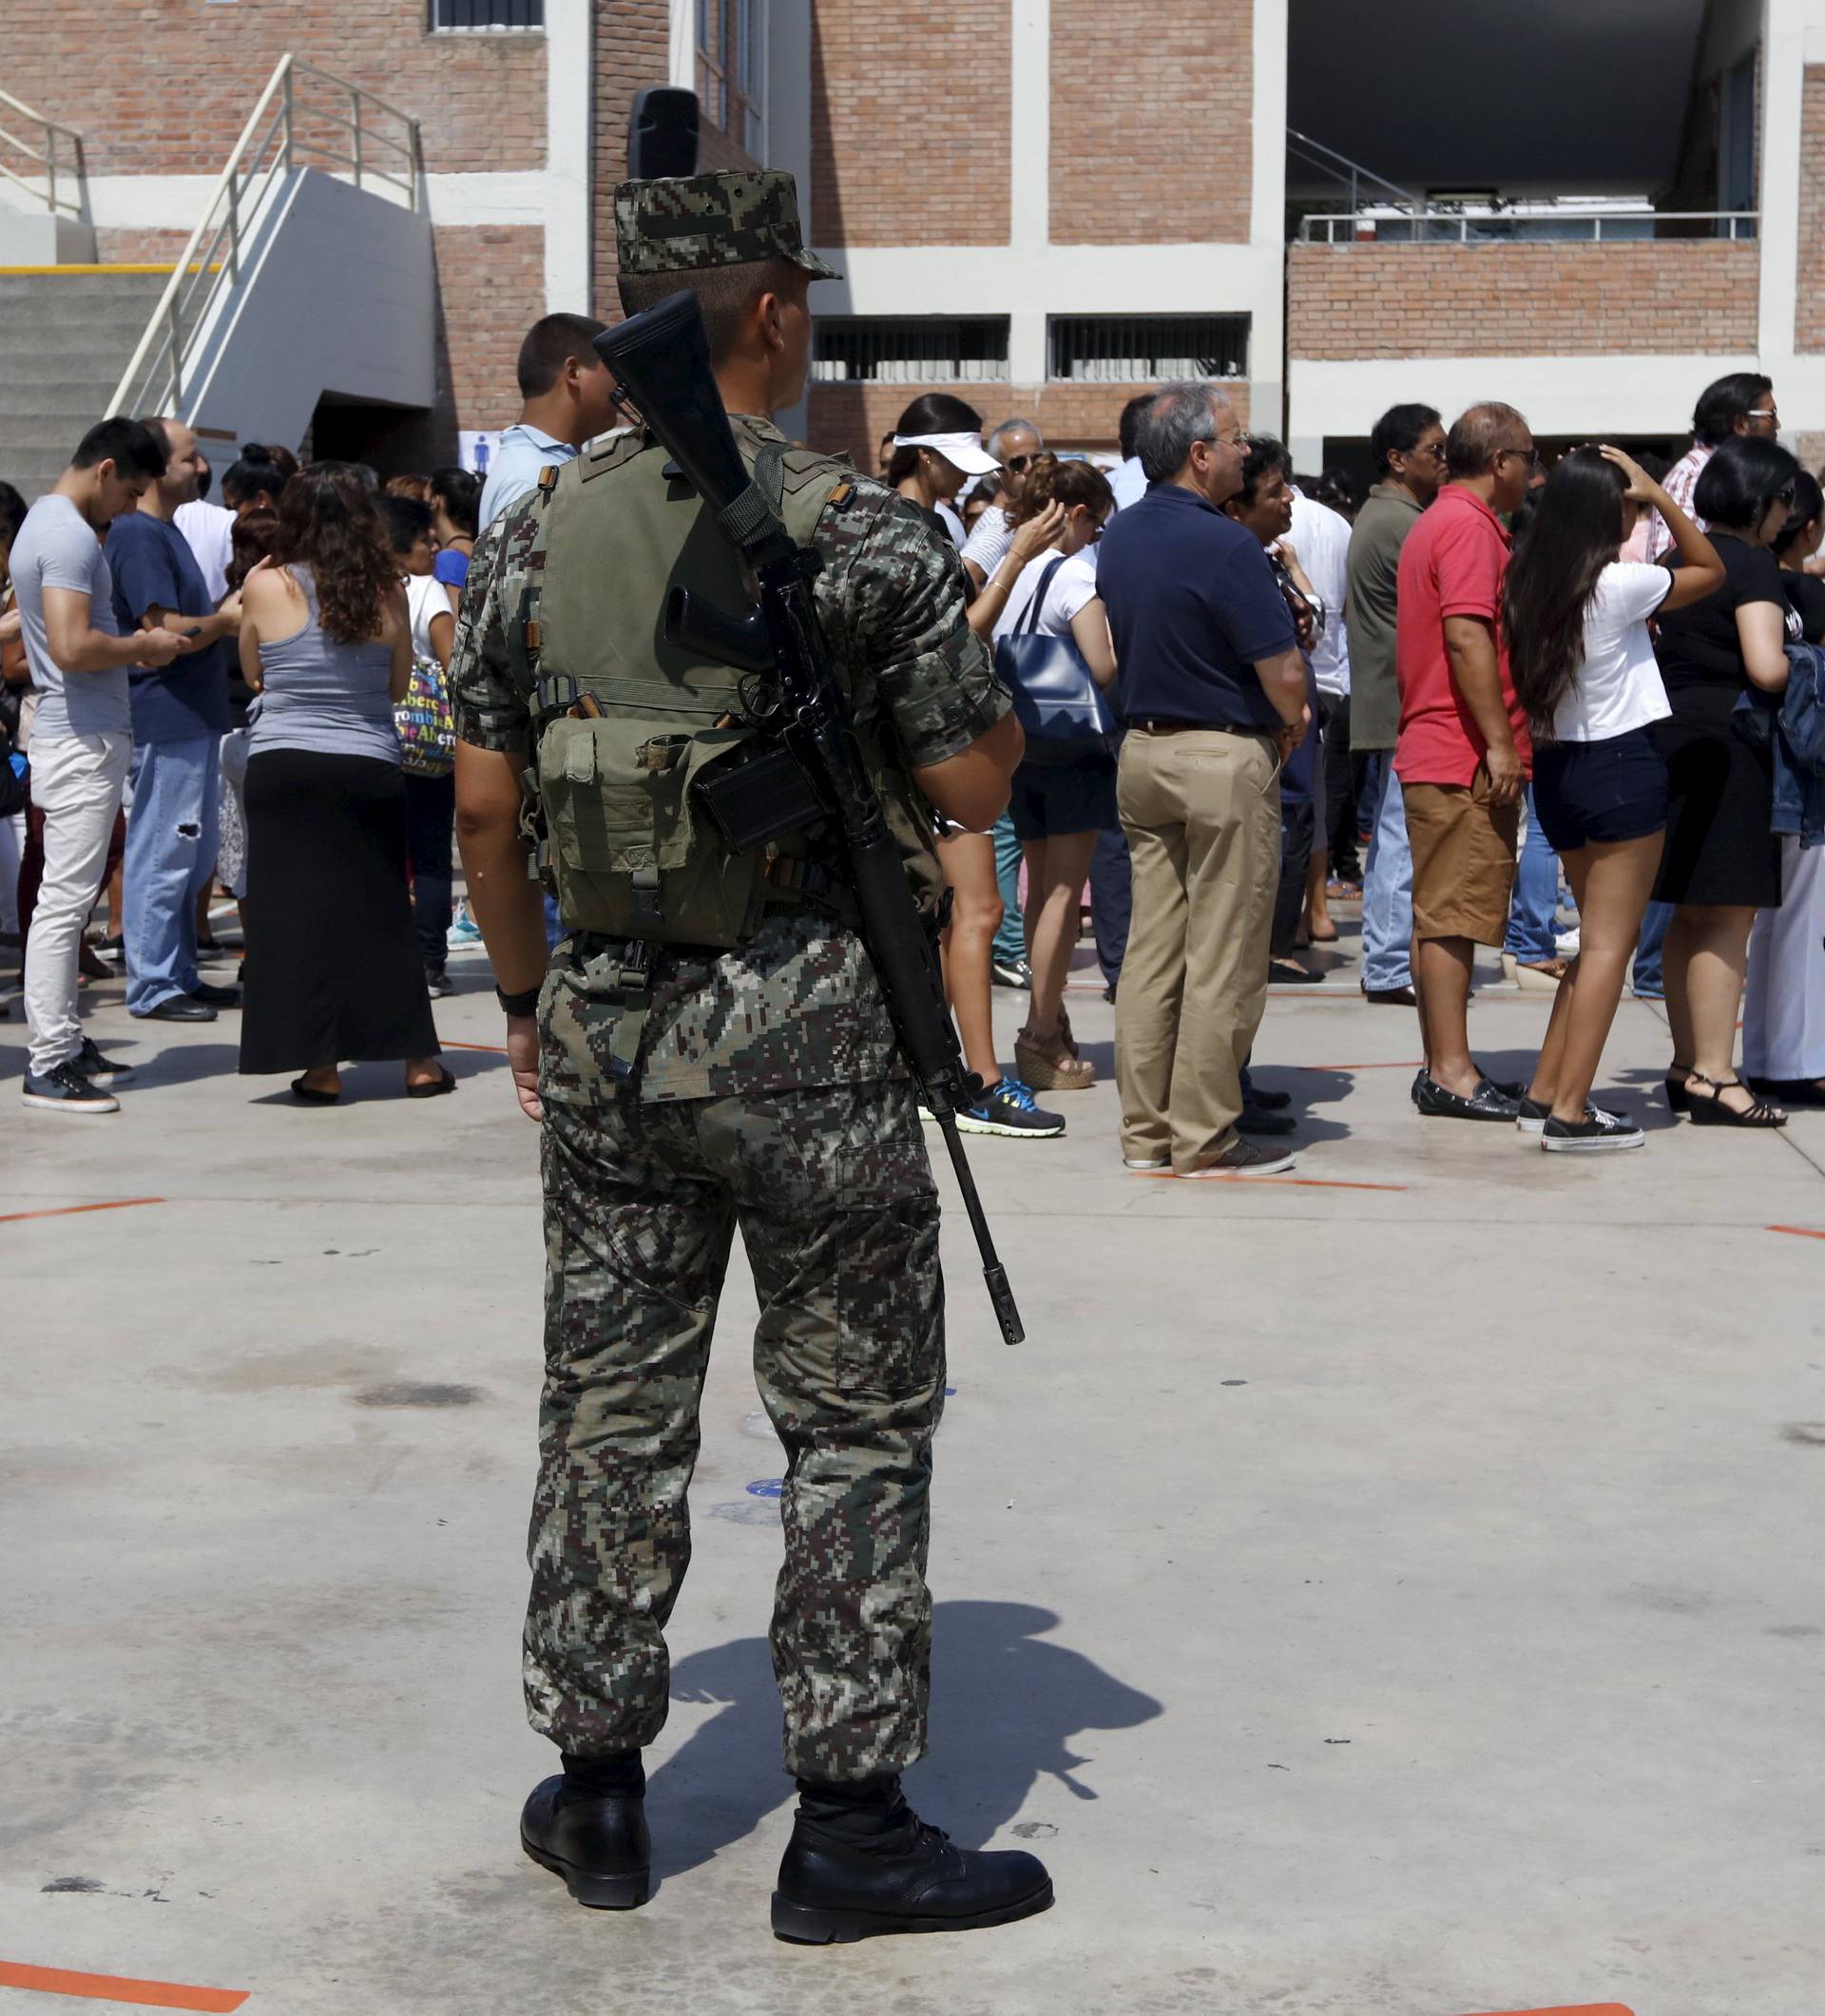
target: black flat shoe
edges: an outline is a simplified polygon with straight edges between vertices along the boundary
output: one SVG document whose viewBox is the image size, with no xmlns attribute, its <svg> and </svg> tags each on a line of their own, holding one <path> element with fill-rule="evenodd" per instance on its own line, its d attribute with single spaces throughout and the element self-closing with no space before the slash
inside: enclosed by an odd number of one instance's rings
<svg viewBox="0 0 1825 2016">
<path fill-rule="evenodd" d="M 1723 1089 L 1747 1088 L 1739 1079 L 1718 1082 L 1695 1070 L 1690 1075 L 1697 1085 L 1711 1087 L 1705 1094 L 1692 1093 L 1689 1086 L 1691 1123 L 1696 1125 L 1712 1125 L 1761 1129 L 1778 1128 L 1787 1124 L 1787 1114 L 1758 1096 L 1747 1109 L 1739 1111 L 1723 1104 L 1720 1096 Z"/>
<path fill-rule="evenodd" d="M 1411 986 L 1389 989 L 1370 989 L 1364 986 L 1360 990 L 1365 1001 L 1372 1005 L 1395 1005 L 1409 1007 L 1416 1007 L 1416 998 Z"/>
<path fill-rule="evenodd" d="M 414 1099 L 424 1099 L 452 1092 L 457 1089 L 458 1082 L 447 1068 L 443 1068 L 439 1079 L 407 1086 L 407 1097 Z"/>
<path fill-rule="evenodd" d="M 1245 1103 L 1248 1107 L 1264 1112 L 1274 1112 L 1285 1110 L 1292 1104 L 1292 1094 L 1283 1090 L 1264 1088 L 1255 1085 L 1246 1093 Z"/>
<path fill-rule="evenodd" d="M 341 1090 L 330 1091 L 305 1085 L 304 1079 L 301 1075 L 290 1083 L 290 1091 L 299 1103 L 309 1105 L 332 1105 L 339 1102 Z"/>
<path fill-rule="evenodd" d="M 213 1008 L 232 1008 L 240 1006 L 240 996 L 239 989 L 234 987 L 220 987 L 201 982 L 191 991 L 188 998 Z"/>
<path fill-rule="evenodd" d="M 218 1012 L 216 1008 L 193 996 L 181 994 L 164 999 L 138 1018 L 176 1022 L 202 1023 L 216 1021 Z"/>
<path fill-rule="evenodd" d="M 1468 1097 L 1456 1094 L 1423 1074 L 1413 1086 L 1413 1103 L 1419 1112 L 1428 1117 L 1447 1117 L 1471 1121 L 1514 1123 L 1521 1116 L 1520 1097 L 1509 1094 L 1486 1076 L 1481 1078 L 1474 1093 Z"/>
<path fill-rule="evenodd" d="M 1239 1132 L 1256 1136 L 1279 1136 L 1290 1135 L 1297 1131 L 1297 1121 L 1288 1113 L 1266 1110 L 1252 1104 L 1244 1107 L 1237 1123 Z"/>
<path fill-rule="evenodd" d="M 1782 1080 L 1752 1076 L 1745 1081 L 1752 1089 L 1787 1108 L 1825 1108 L 1825 1080 L 1815 1079 Z"/>
<path fill-rule="evenodd" d="M 560 1776 L 544 1780 L 530 1795 L 523 1811 L 520 1836 L 525 1853 L 538 1865 L 561 1876 L 574 1900 L 590 1909 L 632 1910 L 645 1903 L 650 1892 L 650 1841 L 642 1795 L 591 1792 Z"/>
<path fill-rule="evenodd" d="M 1325 975 L 1308 970 L 1295 961 L 1284 959 L 1271 960 L 1269 979 L 1270 985 L 1278 986 L 1292 985 L 1296 986 L 1322 984 Z"/>
</svg>

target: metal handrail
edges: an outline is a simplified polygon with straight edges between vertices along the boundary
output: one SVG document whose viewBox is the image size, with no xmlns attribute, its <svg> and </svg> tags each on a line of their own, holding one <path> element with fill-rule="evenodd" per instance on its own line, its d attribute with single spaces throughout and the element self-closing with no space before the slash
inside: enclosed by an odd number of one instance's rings
<svg viewBox="0 0 1825 2016">
<path fill-rule="evenodd" d="M 1287 127 L 1288 151 L 1347 186 L 1349 211 L 1355 212 L 1361 201 L 1359 191 L 1365 187 L 1382 190 L 1399 205 L 1412 209 L 1423 208 L 1425 199 L 1369 169 L 1335 149 L 1294 128 Z"/>
<path fill-rule="evenodd" d="M 1299 222 L 1300 242 L 1320 242 L 1316 227 L 1323 227 L 1322 243 L 1337 243 L 1337 225 L 1351 226 L 1346 241 L 1354 240 L 1362 225 L 1407 227 L 1408 236 L 1375 237 L 1376 243 L 1532 243 L 1583 242 L 1584 238 L 1563 240 L 1516 238 L 1513 234 L 1479 228 L 1502 221 L 1590 223 L 1589 242 L 1602 242 L 1604 223 L 1725 223 L 1730 228 L 1714 236 L 1735 242 L 1746 235 L 1741 227 L 1758 223 L 1758 211 L 1675 212 L 1645 207 L 1621 208 L 1543 207 L 1519 211 L 1512 209 L 1467 212 L 1455 207 L 1430 205 L 1392 216 L 1388 209 L 1306 215 Z M 1641 237 L 1632 236 L 1615 242 L 1642 242 Z M 1447 228 L 1456 225 L 1455 241 Z"/>
<path fill-rule="evenodd" d="M 86 213 L 86 183 L 83 136 L 77 130 L 43 115 L 4 90 L 0 90 L 0 103 L 43 129 L 45 144 L 42 149 L 0 125 L 0 140 L 45 169 L 44 187 L 0 162 L 0 175 L 35 199 L 42 199 L 54 215 L 61 212 L 81 220 Z M 74 157 L 73 168 L 75 194 L 73 200 L 60 201 L 58 194 L 59 153 L 57 140 L 60 135 L 73 144 Z"/>
<path fill-rule="evenodd" d="M 294 169 L 310 166 L 334 174 L 348 171 L 358 189 L 379 182 L 405 192 L 405 206 L 416 214 L 426 200 L 420 122 L 370 91 L 287 53 L 279 60 L 236 142 L 108 406 L 111 413 L 183 413 L 186 347 L 206 325 L 222 291 L 239 283 L 248 245 L 267 223 L 273 204 Z M 308 80 L 347 97 L 352 118 L 318 106 L 298 106 L 298 80 Z M 340 127 L 351 135 L 346 152 L 299 129 L 300 123 L 320 121 Z M 404 157 L 405 175 L 375 166 L 365 151 L 377 144 Z M 366 107 L 405 126 L 403 140 L 382 130 L 363 116 Z"/>
</svg>

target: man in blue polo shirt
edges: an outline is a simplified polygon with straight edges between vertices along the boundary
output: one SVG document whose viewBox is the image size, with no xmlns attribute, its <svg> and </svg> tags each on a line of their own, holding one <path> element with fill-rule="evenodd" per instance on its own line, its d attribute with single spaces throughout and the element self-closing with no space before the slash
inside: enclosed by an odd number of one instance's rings
<svg viewBox="0 0 1825 2016">
<path fill-rule="evenodd" d="M 1124 1160 L 1129 1169 L 1192 1178 L 1278 1171 L 1292 1166 L 1292 1154 L 1264 1151 L 1240 1136 L 1241 1073 L 1264 1008 L 1280 839 L 1279 767 L 1307 730 L 1306 672 L 1287 608 L 1260 545 L 1220 509 L 1239 489 L 1245 450 L 1237 416 L 1219 386 L 1190 379 L 1164 385 L 1141 421 L 1139 453 L 1149 490 L 1112 520 L 1101 542 L 1098 579 L 1117 652 L 1117 705 L 1127 729 L 1120 764 L 1118 802 L 1133 862 L 1133 918 L 1117 998 L 1116 1058 Z"/>
<path fill-rule="evenodd" d="M 517 360 L 517 377 L 523 402 L 520 418 L 504 432 L 489 468 L 478 513 L 479 528 L 484 531 L 509 507 L 536 488 L 543 468 L 575 458 L 584 443 L 615 425 L 614 380 L 593 347 L 593 339 L 606 326 L 587 317 L 561 312 L 544 317 L 528 331 Z"/>
</svg>

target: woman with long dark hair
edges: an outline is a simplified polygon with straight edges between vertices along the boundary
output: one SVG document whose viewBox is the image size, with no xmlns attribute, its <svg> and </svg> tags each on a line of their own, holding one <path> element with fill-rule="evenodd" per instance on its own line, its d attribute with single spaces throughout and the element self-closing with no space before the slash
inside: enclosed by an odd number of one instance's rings
<svg viewBox="0 0 1825 2016">
<path fill-rule="evenodd" d="M 954 502 L 968 480 L 993 473 L 998 467 L 981 444 L 982 415 L 961 399 L 946 394 L 927 394 L 911 403 L 900 415 L 884 481 L 912 502 L 934 527 L 960 547 L 967 534 Z"/>
<path fill-rule="evenodd" d="M 1725 567 L 1707 539 L 1658 484 L 1619 449 L 1583 448 L 1562 458 L 1540 491 L 1505 579 L 1503 624 L 1517 695 L 1527 710 L 1535 751 L 1534 790 L 1539 821 L 1566 872 L 1581 913 L 1581 950 L 1561 980 L 1519 1123 L 1548 1150 L 1585 1152 L 1639 1147 L 1646 1138 L 1637 1123 L 1589 1104 L 1589 1096 L 1661 859 L 1668 809 L 1668 773 L 1653 730 L 1670 712 L 1647 628 L 1648 618 L 1697 603 L 1721 586 Z M 1674 566 L 1620 562 L 1619 550 L 1642 509 L 1658 509 L 1675 538 Z"/>
<path fill-rule="evenodd" d="M 1782 902 L 1781 852 L 1773 832 L 1772 752 L 1738 733 L 1734 712 L 1741 696 L 1782 693 L 1790 672 L 1784 645 L 1802 631 L 1783 591 L 1781 571 L 1772 549 L 1791 515 L 1799 466 L 1793 455 L 1770 439 L 1736 434 L 1719 443 L 1700 475 L 1692 499 L 1724 566 L 1724 583 L 1710 596 L 1662 620 L 1658 654 L 1672 713 L 1655 731 L 1669 770 L 1669 817 L 1656 899 L 1676 906 L 1663 947 L 1664 992 L 1675 1054 L 1665 1081 L 1668 1104 L 1699 1123 L 1768 1128 L 1786 1124 L 1786 1112 L 1743 1085 L 1734 1070 L 1736 1027 L 1744 986 L 1748 938 L 1758 912 Z"/>
<path fill-rule="evenodd" d="M 301 1104 L 329 1104 L 340 1098 L 342 1061 L 404 1060 L 407 1094 L 418 1098 L 454 1089 L 455 1080 L 442 1066 L 408 898 L 406 797 L 393 708 L 405 697 L 413 662 L 406 600 L 376 504 L 359 475 L 346 464 L 314 464 L 290 480 L 280 500 L 272 564 L 250 574 L 243 588 L 242 674 L 259 693 L 244 791 L 249 837 L 247 942 L 251 970 L 244 993 L 240 1069 L 247 1075 L 303 1068 L 291 1089 Z"/>
</svg>

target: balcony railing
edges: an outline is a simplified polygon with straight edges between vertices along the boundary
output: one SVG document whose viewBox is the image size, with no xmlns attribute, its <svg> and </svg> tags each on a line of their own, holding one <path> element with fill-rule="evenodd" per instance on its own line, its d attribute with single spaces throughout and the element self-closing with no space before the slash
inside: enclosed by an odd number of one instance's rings
<svg viewBox="0 0 1825 2016">
<path fill-rule="evenodd" d="M 0 158 L 0 176 L 25 192 L 36 203 L 44 203 L 53 214 L 81 220 L 86 214 L 86 198 L 83 140 L 80 133 L 33 110 L 5 91 L 0 89 L 0 117 L 25 129 L 22 133 L 0 123 L 0 148 L 10 160 Z"/>
<path fill-rule="evenodd" d="M 1360 242 L 1426 244 L 1601 242 L 1673 239 L 1755 240 L 1758 211 L 1677 212 L 1642 208 L 1558 206 L 1538 204 L 1493 210 L 1461 210 L 1433 206 L 1412 210 L 1386 207 L 1306 216 L 1299 221 L 1298 241 L 1332 244 Z"/>
</svg>

